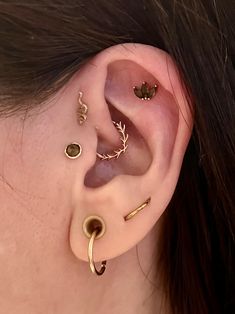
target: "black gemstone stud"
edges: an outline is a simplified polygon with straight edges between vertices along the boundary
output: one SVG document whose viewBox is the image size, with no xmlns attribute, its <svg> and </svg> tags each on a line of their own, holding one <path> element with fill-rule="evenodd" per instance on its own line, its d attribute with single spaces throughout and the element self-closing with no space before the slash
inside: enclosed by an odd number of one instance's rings
<svg viewBox="0 0 235 314">
<path fill-rule="evenodd" d="M 133 87 L 134 92 L 137 97 L 142 99 L 143 100 L 151 100 L 155 95 L 158 87 L 159 86 L 155 84 L 152 88 L 147 82 L 143 82 L 141 87 L 136 87 L 138 86 Z"/>
<path fill-rule="evenodd" d="M 68 158 L 73 159 L 77 158 L 81 155 L 82 151 L 82 148 L 80 144 L 74 142 L 70 144 L 65 148 L 65 154 Z"/>
</svg>

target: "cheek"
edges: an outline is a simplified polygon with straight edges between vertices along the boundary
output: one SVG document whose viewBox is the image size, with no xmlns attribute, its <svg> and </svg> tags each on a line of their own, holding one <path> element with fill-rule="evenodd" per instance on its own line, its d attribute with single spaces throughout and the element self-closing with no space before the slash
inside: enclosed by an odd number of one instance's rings
<svg viewBox="0 0 235 314">
<path fill-rule="evenodd" d="M 29 190 L 29 195 L 23 195 L 19 192 L 14 192 L 1 194 L 1 199 L 4 204 L 1 208 L 0 214 L 0 297 L 4 300 L 22 300 L 33 297 L 39 293 L 49 297 L 49 289 L 55 289 L 58 284 L 58 273 L 66 278 L 67 274 L 65 264 L 66 260 L 69 261 L 69 251 L 67 245 L 68 215 L 64 213 L 59 206 L 55 208 L 50 205 L 46 200 L 38 199 L 36 195 L 32 198 Z"/>
<path fill-rule="evenodd" d="M 72 268 L 70 264 L 74 260 L 68 245 L 68 229 L 71 215 L 70 192 L 70 185 L 64 181 L 68 176 L 66 172 L 63 151 L 58 147 L 52 147 L 51 142 L 46 140 L 46 132 L 32 127 L 30 133 L 26 126 L 22 139 L 22 132 L 16 132 L 17 126 L 14 130 L 10 128 L 6 137 L 1 137 L 0 167 L 2 179 L 0 183 L 0 197 L 1 203 L 0 214 L 0 302 L 8 300 L 28 300 L 33 298 L 39 302 L 38 294 L 45 296 L 45 300 L 52 296 L 52 290 L 58 296 L 64 284 L 72 286 Z M 69 278 L 70 283 L 66 282 Z"/>
</svg>

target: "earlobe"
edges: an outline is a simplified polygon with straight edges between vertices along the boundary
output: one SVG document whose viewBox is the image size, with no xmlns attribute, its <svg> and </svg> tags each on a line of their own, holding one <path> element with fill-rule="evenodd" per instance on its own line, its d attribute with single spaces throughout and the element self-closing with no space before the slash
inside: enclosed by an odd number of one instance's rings
<svg viewBox="0 0 235 314">
<path fill-rule="evenodd" d="M 95 242 L 94 260 L 99 261 L 109 259 L 124 253 L 139 242 L 151 229 L 167 206 L 174 192 L 184 155 L 192 131 L 192 120 L 191 113 L 181 81 L 176 68 L 169 55 L 159 49 L 148 46 L 127 44 L 125 47 L 121 46 L 112 47 L 100 53 L 84 67 L 79 76 L 86 99 L 86 103 L 96 105 L 89 105 L 89 115 L 86 122 L 91 128 L 96 129 L 98 145 L 97 150 L 99 154 L 95 163 L 90 164 L 90 169 L 83 178 L 79 178 L 80 182 L 80 191 L 74 189 L 72 197 L 75 205 L 70 228 L 70 240 L 71 248 L 75 256 L 83 260 L 88 260 L 87 253 L 88 241 L 82 230 L 83 221 L 89 216 L 98 215 L 105 221 L 106 231 L 102 238 Z M 116 158 L 98 158 L 110 155 L 110 135 L 115 134 L 113 152 L 118 151 L 122 140 L 115 127 L 115 122 L 125 126 L 124 138 L 128 138 L 128 147 Z M 129 214 L 133 219 L 125 219 Z M 89 145 L 82 151 L 89 150 Z M 89 153 L 98 154 L 93 151 Z"/>
</svg>

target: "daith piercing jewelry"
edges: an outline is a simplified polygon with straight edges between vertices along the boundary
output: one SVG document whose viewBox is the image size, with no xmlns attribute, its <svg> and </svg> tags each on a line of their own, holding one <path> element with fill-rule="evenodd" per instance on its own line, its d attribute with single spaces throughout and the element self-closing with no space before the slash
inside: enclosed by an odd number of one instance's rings
<svg viewBox="0 0 235 314">
<path fill-rule="evenodd" d="M 85 103 L 82 102 L 83 93 L 81 92 L 79 92 L 79 97 L 78 101 L 79 107 L 77 111 L 78 115 L 78 120 L 79 124 L 83 124 L 86 120 L 87 119 L 88 107 Z"/>
<path fill-rule="evenodd" d="M 121 121 L 118 123 L 114 121 L 113 122 L 118 131 L 121 135 L 120 139 L 122 144 L 122 147 L 113 151 L 112 153 L 104 154 L 96 153 L 98 158 L 99 158 L 102 160 L 109 160 L 115 158 L 117 159 L 122 153 L 126 153 L 125 152 L 128 147 L 127 143 L 129 135 L 125 133 L 125 124 L 123 124 L 123 127 Z"/>
<path fill-rule="evenodd" d="M 134 92 L 137 97 L 142 99 L 143 100 L 150 100 L 155 96 L 158 86 L 156 83 L 152 88 L 147 82 L 144 81 L 141 87 L 134 86 L 133 88 Z"/>
<path fill-rule="evenodd" d="M 72 142 L 72 143 L 66 146 L 65 151 L 64 151 L 66 156 L 71 159 L 75 159 L 79 157 L 80 156 L 82 152 L 82 148 L 80 144 L 75 142 Z"/>
<path fill-rule="evenodd" d="M 132 218 L 141 211 L 148 205 L 149 205 L 151 200 L 150 196 L 147 200 L 135 209 L 126 215 L 124 218 L 125 221 L 130 220 Z"/>
</svg>

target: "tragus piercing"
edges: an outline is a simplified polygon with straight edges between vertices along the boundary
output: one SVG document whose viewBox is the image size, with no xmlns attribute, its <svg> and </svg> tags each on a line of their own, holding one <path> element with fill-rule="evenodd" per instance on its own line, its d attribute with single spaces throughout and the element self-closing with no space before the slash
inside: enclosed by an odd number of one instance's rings
<svg viewBox="0 0 235 314">
<path fill-rule="evenodd" d="M 75 159 L 79 157 L 80 156 L 82 152 L 82 148 L 80 144 L 75 142 L 70 143 L 72 144 L 67 145 L 64 151 L 65 155 L 69 158 L 71 159 Z"/>
<path fill-rule="evenodd" d="M 158 86 L 156 83 L 152 88 L 147 82 L 144 81 L 141 86 L 141 87 L 134 86 L 133 88 L 135 95 L 139 98 L 143 100 L 150 100 L 155 96 Z"/>
</svg>

